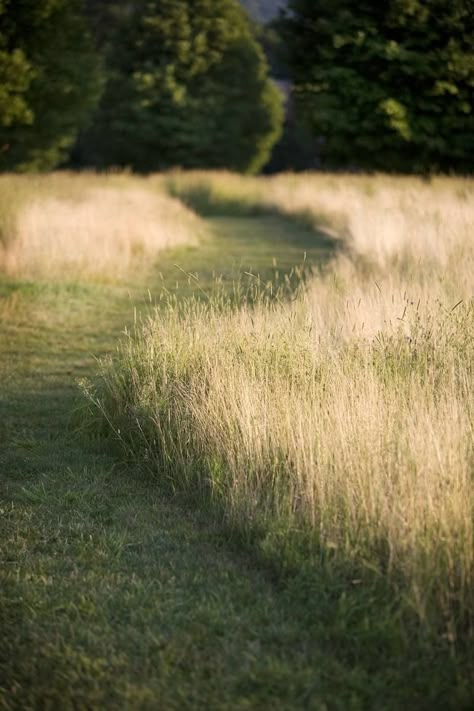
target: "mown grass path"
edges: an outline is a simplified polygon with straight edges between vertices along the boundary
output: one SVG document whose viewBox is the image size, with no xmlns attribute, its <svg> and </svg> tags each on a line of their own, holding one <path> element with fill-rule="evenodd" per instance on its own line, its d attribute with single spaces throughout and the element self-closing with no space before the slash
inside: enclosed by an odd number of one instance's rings
<svg viewBox="0 0 474 711">
<path fill-rule="evenodd" d="M 113 349 L 122 329 L 133 317 L 133 307 L 144 302 L 135 286 L 130 297 L 124 287 L 3 284 L 0 376 L 3 384 L 0 411 L 1 443 L 1 584 L 0 708 L 149 708 L 153 709 L 307 707 L 316 691 L 319 672 L 318 646 L 265 576 L 227 550 L 220 534 L 162 496 L 156 484 L 140 472 L 127 469 L 89 440 L 79 441 L 68 426 L 77 398 L 76 378 L 94 373 L 94 357 Z M 209 285 L 215 273 L 271 262 L 268 250 L 256 238 L 264 234 L 270 239 L 276 223 L 255 220 L 235 229 L 226 221 L 221 239 L 210 239 L 205 247 L 164 255 L 162 270 L 164 285 L 173 290 L 177 279 L 186 287 L 186 278 L 172 265 L 177 262 L 187 271 L 200 271 Z"/>
<path fill-rule="evenodd" d="M 367 629 L 366 641 L 371 647 L 370 659 L 352 657 L 343 647 L 347 628 L 328 632 L 325 616 L 344 596 L 344 590 L 334 591 L 335 599 L 313 599 L 319 592 L 282 586 L 250 559 L 228 544 L 222 531 L 197 512 L 165 497 L 154 477 L 123 464 L 94 440 L 77 438 L 69 426 L 77 399 L 77 378 L 95 373 L 94 357 L 113 350 L 124 325 L 133 321 L 134 307 L 146 309 L 145 287 L 4 284 L 1 288 L 0 400 L 1 535 L 0 568 L 0 709 L 306 709 L 433 708 L 428 679 L 405 689 L 395 670 L 384 670 L 373 657 L 374 640 Z M 203 289 L 211 288 L 215 275 L 235 276 L 240 271 L 267 274 L 279 270 L 283 273 L 304 259 L 317 261 L 328 254 L 328 243 L 278 217 L 216 218 L 210 221 L 212 236 L 200 248 L 184 249 L 163 255 L 160 266 L 162 278 L 149 285 L 155 297 L 162 285 L 181 294 L 193 288 L 183 272 L 197 273 Z"/>
</svg>

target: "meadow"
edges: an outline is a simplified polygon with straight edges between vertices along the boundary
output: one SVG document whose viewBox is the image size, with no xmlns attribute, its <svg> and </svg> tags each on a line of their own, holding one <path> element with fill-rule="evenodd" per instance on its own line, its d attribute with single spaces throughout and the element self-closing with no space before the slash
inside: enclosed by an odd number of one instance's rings
<svg viewBox="0 0 474 711">
<path fill-rule="evenodd" d="M 11 637 L 24 630 L 3 661 L 5 708 L 15 708 L 15 698 L 33 705 L 49 698 L 24 659 L 30 639 L 42 639 L 44 619 L 54 619 L 48 670 L 62 646 L 84 649 L 82 668 L 73 652 L 52 687 L 73 676 L 85 707 L 99 707 L 115 673 L 122 674 L 114 707 L 154 708 L 159 694 L 162 708 L 469 708 L 473 701 L 474 561 L 474 300 L 474 186 L 470 179 L 309 174 L 247 179 L 230 173 L 172 173 L 149 177 L 52 174 L 44 177 L 1 176 L 0 316 L 9 342 L 2 345 L 5 391 L 4 428 L 17 444 L 6 446 L 3 462 L 10 472 L 1 505 L 9 518 L 7 594 L 1 614 Z M 57 544 L 59 533 L 43 535 L 48 519 L 92 539 L 83 561 L 79 538 L 72 554 L 82 561 L 61 593 L 46 588 L 38 601 L 15 613 L 14 595 L 36 598 L 40 576 L 55 580 L 44 559 L 48 547 L 18 564 L 30 535 Z M 113 594 L 121 613 L 103 603 L 103 578 L 132 571 L 141 579 L 140 593 L 132 597 L 123 580 Z M 180 639 L 183 652 L 158 653 L 149 640 L 166 629 L 166 641 Z M 117 652 L 123 638 L 110 619 L 123 620 L 138 648 Z M 45 380 L 35 399 L 36 425 L 29 423 L 32 402 L 23 396 L 37 378 Z M 152 585 L 155 606 L 170 595 L 170 579 L 177 602 L 158 614 L 145 592 Z M 158 571 L 163 550 L 169 571 L 156 589 L 148 571 Z M 108 635 L 118 658 L 114 662 L 93 646 Z M 150 670 L 133 687 L 137 658 Z M 25 476 L 25 447 L 39 463 Z M 72 446 L 83 467 L 77 472 L 66 451 Z M 83 640 L 79 632 L 91 615 L 91 639 Z M 227 572 L 215 581 L 213 556 Z M 196 612 L 203 600 L 211 601 L 195 627 Z M 99 597 L 83 585 L 84 579 L 95 581 Z M 52 401 L 59 414 L 48 431 Z M 66 620 L 57 621 L 57 607 L 66 607 Z M 79 594 L 83 603 L 67 606 Z"/>
</svg>

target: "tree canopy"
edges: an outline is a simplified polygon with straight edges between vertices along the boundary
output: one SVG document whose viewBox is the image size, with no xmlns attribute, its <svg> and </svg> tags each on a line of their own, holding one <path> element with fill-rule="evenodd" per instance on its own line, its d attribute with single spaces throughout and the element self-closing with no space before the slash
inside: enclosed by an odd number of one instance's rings
<svg viewBox="0 0 474 711">
<path fill-rule="evenodd" d="M 254 173 L 266 164 L 280 132 L 283 118 L 282 97 L 270 78 L 262 44 L 270 60 L 273 74 L 294 84 L 286 124 L 286 140 L 279 147 L 273 164 L 413 171 L 472 171 L 474 150 L 474 0 L 335 0 L 330 4 L 322 0 L 142 0 L 0 0 L 0 170 L 49 170 L 67 159 L 79 132 L 72 163 L 100 168 L 125 166 L 145 172 L 179 166 L 185 168 L 226 168 Z M 285 16 L 258 30 L 241 6 L 261 17 L 272 17 L 277 8 L 288 6 Z"/>
<path fill-rule="evenodd" d="M 353 0 L 291 0 L 289 12 L 281 26 L 289 51 L 289 61 L 295 85 L 294 94 L 298 112 L 310 127 L 314 135 L 321 137 L 323 158 L 326 165 L 415 171 L 438 170 L 472 171 L 474 150 L 474 5 L 472 0 L 361 0 L 357 2 Z"/>
<path fill-rule="evenodd" d="M 108 83 L 92 127 L 82 139 L 81 153 L 84 162 L 100 166 L 129 166 L 142 172 L 177 166 L 188 168 L 205 167 L 255 172 L 265 163 L 280 132 L 283 112 L 280 93 L 269 79 L 266 62 L 245 13 L 235 0 L 140 0 L 130 5 L 128 15 L 117 22 L 116 34 L 111 41 L 107 59 Z"/>
<path fill-rule="evenodd" d="M 75 0 L 0 0 L 0 169 L 34 170 L 51 169 L 66 157 L 69 148 L 99 97 L 100 87 L 99 62 L 83 16 L 80 2 Z"/>
</svg>

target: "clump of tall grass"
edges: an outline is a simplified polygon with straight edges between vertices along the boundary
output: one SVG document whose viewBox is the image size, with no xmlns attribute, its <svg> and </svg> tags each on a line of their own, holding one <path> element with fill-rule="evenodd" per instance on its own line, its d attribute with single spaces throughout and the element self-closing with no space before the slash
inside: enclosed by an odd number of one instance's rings
<svg viewBox="0 0 474 711">
<path fill-rule="evenodd" d="M 471 269 L 474 247 L 466 220 L 468 209 L 455 181 L 439 187 L 452 209 L 439 214 L 440 194 L 434 189 L 431 213 L 428 204 L 428 186 L 417 203 L 412 199 L 413 181 L 397 185 L 391 199 L 404 214 L 386 212 L 385 223 L 378 223 L 379 205 L 370 210 L 371 182 L 366 178 L 358 197 L 367 208 L 366 224 L 389 230 L 390 249 L 381 249 L 383 232 L 377 233 L 373 247 L 353 236 L 356 245 L 287 300 L 266 292 L 237 307 L 234 299 L 193 300 L 158 310 L 136 334 L 123 343 L 115 359 L 103 363 L 100 391 L 87 391 L 95 412 L 128 449 L 149 462 L 159 475 L 181 489 L 197 488 L 216 501 L 236 527 L 266 531 L 262 546 L 278 555 L 278 549 L 301 537 L 307 541 L 308 560 L 330 550 L 332 556 L 389 580 L 404 601 L 430 629 L 440 629 L 450 639 L 472 635 L 474 618 L 474 400 L 472 391 L 474 355 L 474 307 Z M 431 238 L 418 243 L 420 203 L 428 212 L 424 222 Z M 458 199 L 461 215 L 454 210 Z M 380 189 L 375 179 L 373 193 Z"/>
<path fill-rule="evenodd" d="M 424 262 L 422 271 L 426 274 L 426 266 L 434 262 L 449 269 L 448 260 L 457 262 L 471 240 L 474 221 L 474 181 L 467 179 L 435 178 L 428 182 L 419 178 L 348 176 L 333 176 L 325 180 L 323 176 L 308 176 L 303 181 L 291 176 L 279 176 L 271 181 L 266 200 L 290 215 L 305 212 L 313 217 L 315 224 L 321 215 L 330 220 L 341 237 L 345 239 L 354 254 L 366 257 L 382 267 L 392 270 L 397 264 L 403 269 L 420 259 Z M 467 255 L 472 259 L 472 249 Z"/>
<path fill-rule="evenodd" d="M 10 176 L 1 178 L 5 188 L 0 219 L 2 238 L 0 245 L 0 271 L 12 277 L 49 279 L 68 278 L 117 278 L 134 270 L 148 267 L 159 251 L 171 246 L 196 242 L 203 228 L 199 218 L 173 198 L 158 191 L 149 181 L 123 176 L 64 175 L 29 178 L 24 176 Z M 15 199 L 7 202 L 6 195 L 16 193 Z"/>
<path fill-rule="evenodd" d="M 474 604 L 473 495 L 472 467 L 474 459 L 472 381 L 474 357 L 474 306 L 461 305 L 451 313 L 438 304 L 411 305 L 411 296 L 397 306 L 405 311 L 405 326 L 382 331 L 369 340 L 358 329 L 351 335 L 335 330 L 320 331 L 318 320 L 322 304 L 306 294 L 289 306 L 269 305 L 236 310 L 196 301 L 155 316 L 138 336 L 122 346 L 117 362 L 105 364 L 99 409 L 121 440 L 153 464 L 160 476 L 171 479 L 174 486 L 204 488 L 225 507 L 228 516 L 240 526 L 271 525 L 276 521 L 289 531 L 307 529 L 318 548 L 327 547 L 388 572 L 398 582 L 421 618 L 440 608 L 448 621 L 471 616 Z"/>
</svg>

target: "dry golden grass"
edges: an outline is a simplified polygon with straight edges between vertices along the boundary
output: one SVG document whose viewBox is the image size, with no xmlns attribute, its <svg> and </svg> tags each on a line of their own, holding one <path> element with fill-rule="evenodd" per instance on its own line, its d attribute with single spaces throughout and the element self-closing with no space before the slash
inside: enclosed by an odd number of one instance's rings
<svg viewBox="0 0 474 711">
<path fill-rule="evenodd" d="M 160 251 L 168 247 L 196 242 L 202 232 L 202 222 L 178 201 L 159 191 L 151 181 L 127 176 L 58 175 L 44 177 L 2 176 L 3 190 L 1 221 L 3 239 L 0 245 L 0 270 L 9 276 L 30 279 L 94 278 L 105 279 L 117 279 L 134 270 L 141 271 L 151 265 Z"/>
<path fill-rule="evenodd" d="M 272 180 L 267 200 L 289 214 L 306 212 L 313 216 L 316 224 L 321 215 L 330 221 L 357 254 L 368 256 L 382 266 L 389 266 L 392 260 L 425 260 L 438 263 L 446 268 L 448 259 L 458 259 L 458 249 L 465 247 L 474 224 L 474 186 L 471 180 L 434 178 L 430 183 L 416 178 L 408 179 L 379 176 L 369 179 L 363 176 L 340 176 L 324 180 L 324 176 L 311 176 L 299 182 L 290 176 L 282 176 Z"/>
<path fill-rule="evenodd" d="M 194 302 L 157 313 L 137 339 L 125 344 L 118 362 L 104 365 L 104 391 L 96 404 L 121 438 L 156 460 L 158 470 L 185 486 L 197 481 L 223 503 L 229 516 L 244 526 L 263 521 L 268 530 L 307 531 L 317 548 L 386 574 L 419 616 L 451 638 L 472 633 L 474 612 L 474 402 L 472 389 L 474 357 L 474 259 L 472 181 L 440 179 L 430 185 L 414 179 L 313 176 L 284 176 L 263 180 L 201 175 L 173 176 L 174 192 L 190 195 L 191 182 L 213 194 L 213 210 L 233 199 L 251 209 L 262 207 L 332 225 L 347 247 L 326 272 L 315 276 L 293 302 L 265 301 L 240 307 Z"/>
</svg>

